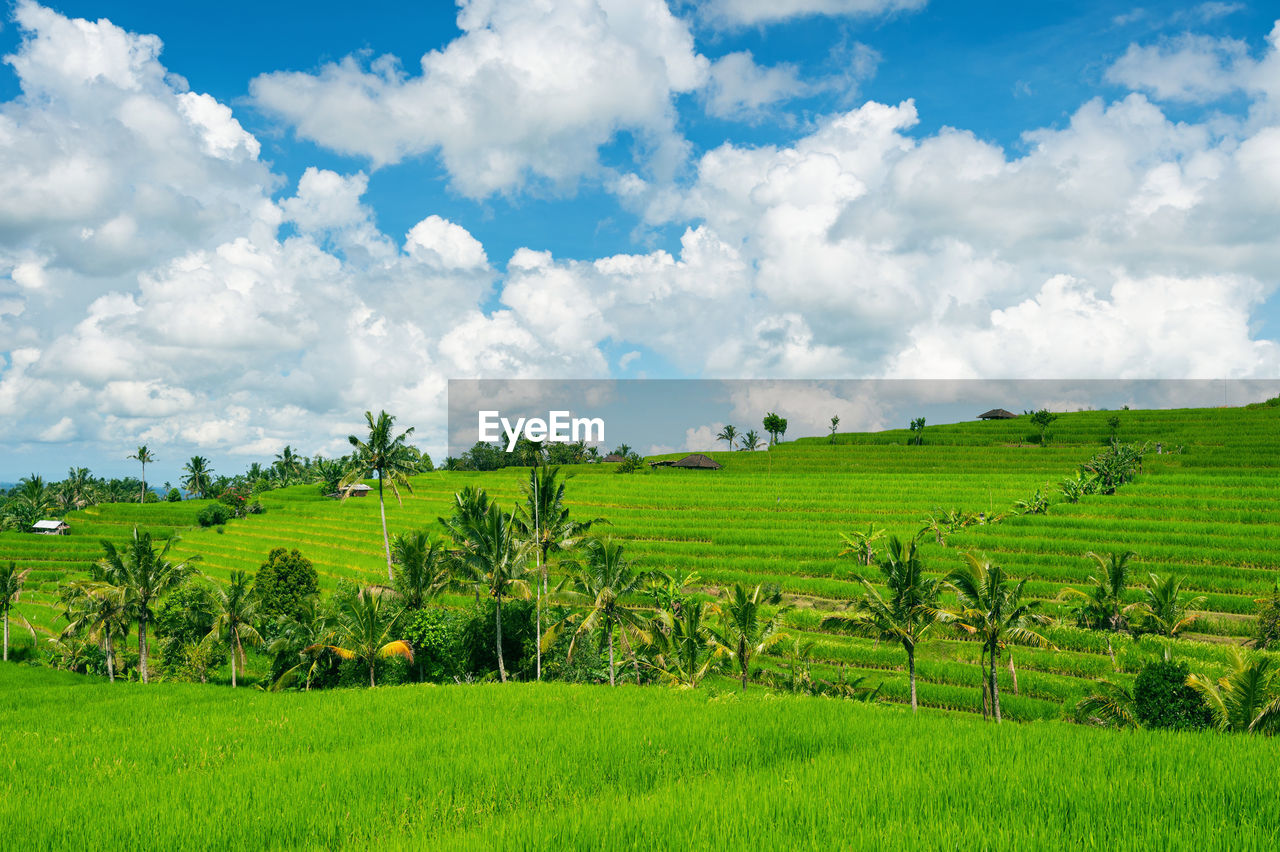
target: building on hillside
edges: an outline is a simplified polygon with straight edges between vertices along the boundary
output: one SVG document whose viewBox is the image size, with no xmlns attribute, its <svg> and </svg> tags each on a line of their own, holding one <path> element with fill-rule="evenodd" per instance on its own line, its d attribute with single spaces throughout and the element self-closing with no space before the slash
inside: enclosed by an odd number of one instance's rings
<svg viewBox="0 0 1280 852">
<path fill-rule="evenodd" d="M 694 453 L 672 463 L 672 467 L 691 469 L 700 469 L 717 470 L 722 469 L 722 465 L 704 454 L 698 453 Z"/>
<path fill-rule="evenodd" d="M 372 491 L 371 487 L 362 483 L 355 483 L 337 491 L 328 494 L 327 496 L 334 499 L 341 499 L 344 495 L 347 497 L 365 497 Z"/>
<path fill-rule="evenodd" d="M 978 419 L 983 420 L 1014 419 L 1018 415 L 1001 408 L 997 408 L 978 415 Z"/>
<path fill-rule="evenodd" d="M 612 453 L 605 456 L 602 460 L 603 463 L 620 463 L 626 460 L 622 455 L 616 453 Z"/>
<path fill-rule="evenodd" d="M 50 535 L 67 535 L 69 532 L 69 526 L 65 521 L 59 520 L 40 520 L 33 524 L 30 531 L 37 534 Z"/>
<path fill-rule="evenodd" d="M 650 468 L 667 467 L 674 466 L 676 461 L 673 459 L 663 459 L 649 462 Z"/>
</svg>

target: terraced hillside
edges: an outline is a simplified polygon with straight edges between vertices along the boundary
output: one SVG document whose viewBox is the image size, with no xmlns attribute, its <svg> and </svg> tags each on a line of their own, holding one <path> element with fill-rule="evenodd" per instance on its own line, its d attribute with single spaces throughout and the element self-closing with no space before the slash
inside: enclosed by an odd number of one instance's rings
<svg viewBox="0 0 1280 852">
<path fill-rule="evenodd" d="M 1208 596 L 1207 611 L 1195 628 L 1201 643 L 1176 640 L 1176 652 L 1210 673 L 1225 659 L 1222 645 L 1248 634 L 1255 599 L 1270 588 L 1278 573 L 1273 541 L 1280 540 L 1280 408 L 1121 411 L 1120 440 L 1159 443 L 1164 453 L 1148 455 L 1141 476 L 1112 496 L 1085 496 L 1077 504 L 1062 503 L 1055 484 L 1107 444 L 1107 412 L 1066 413 L 1054 424 L 1047 448 L 1031 444 L 1028 419 L 928 427 L 924 446 L 907 446 L 905 432 L 854 434 L 782 444 L 765 453 L 713 453 L 726 467 L 717 472 L 661 468 L 641 474 L 616 475 L 610 466 L 580 466 L 569 486 L 569 500 L 577 516 L 608 518 L 612 535 L 628 541 L 650 568 L 696 570 L 711 596 L 733 583 L 775 582 L 798 606 L 787 618 L 791 633 L 816 640 L 816 672 L 867 676 L 894 699 L 907 694 L 897 648 L 821 633 L 821 614 L 841 607 L 860 592 L 857 576 L 876 577 L 876 571 L 837 557 L 841 533 L 872 524 L 899 535 L 913 535 L 936 509 L 957 509 L 993 518 L 1039 489 L 1058 498 L 1045 515 L 1014 516 L 948 534 L 942 546 L 929 536 L 924 547 L 930 570 L 942 574 L 959 565 L 959 553 L 976 548 L 1018 576 L 1033 576 L 1029 589 L 1055 611 L 1063 587 L 1083 588 L 1092 569 L 1085 551 L 1134 550 L 1136 579 L 1172 572 L 1187 576 L 1187 589 Z M 202 557 L 202 570 L 218 579 L 237 569 L 254 571 L 272 546 L 296 546 L 314 560 L 324 583 L 385 579 L 376 499 L 327 500 L 309 486 L 264 494 L 267 512 L 217 529 L 184 531 L 175 552 Z M 1024 719 L 1056 716 L 1101 674 L 1135 671 L 1166 640 L 1115 641 L 1060 625 L 1050 631 L 1058 650 L 1014 650 L 1019 694 L 1008 697 L 1008 715 Z M 96 539 L 108 532 L 103 519 L 83 513 L 70 516 L 73 534 L 64 540 L 0 537 L 0 557 L 30 561 L 37 591 L 23 607 L 30 615 L 49 603 L 56 580 L 96 554 Z M 432 525 L 462 485 L 478 485 L 509 505 L 527 472 L 512 469 L 491 473 L 435 473 L 414 479 L 414 494 L 387 508 L 392 531 Z M 939 638 L 920 653 L 921 701 L 927 705 L 973 709 L 978 706 L 978 648 L 956 638 Z M 129 521 L 128 508 L 153 525 L 188 523 L 196 509 L 187 507 L 112 507 L 112 522 Z M 56 614 L 47 605 L 36 620 L 52 629 Z"/>
</svg>

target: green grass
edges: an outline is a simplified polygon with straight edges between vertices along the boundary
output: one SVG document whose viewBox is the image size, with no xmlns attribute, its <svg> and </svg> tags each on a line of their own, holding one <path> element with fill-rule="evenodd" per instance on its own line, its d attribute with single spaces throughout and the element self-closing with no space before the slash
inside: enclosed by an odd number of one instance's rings
<svg viewBox="0 0 1280 852">
<path fill-rule="evenodd" d="M 386 848 L 390 849 L 611 848 L 1141 849 L 1270 850 L 1280 843 L 1280 801 L 1273 793 L 1280 742 L 1268 739 L 1154 732 L 1115 733 L 1050 722 L 996 728 L 971 717 L 926 713 L 915 719 L 903 712 L 832 700 L 547 684 L 391 688 L 280 694 L 187 685 L 114 684 L 43 670 L 0 666 L 0 730 L 5 732 L 0 779 L 0 815 L 8 842 L 23 850 L 140 849 Z"/>
</svg>

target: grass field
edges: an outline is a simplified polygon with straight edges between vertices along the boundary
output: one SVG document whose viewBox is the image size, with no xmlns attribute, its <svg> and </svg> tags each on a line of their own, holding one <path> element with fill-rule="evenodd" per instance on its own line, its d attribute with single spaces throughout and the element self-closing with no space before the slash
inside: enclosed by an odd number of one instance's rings
<svg viewBox="0 0 1280 852">
<path fill-rule="evenodd" d="M 578 466 L 569 485 L 568 499 L 577 517 L 604 517 L 648 568 L 696 570 L 712 596 L 731 583 L 775 582 L 798 607 L 787 616 L 788 632 L 817 640 L 815 672 L 866 677 L 891 699 L 906 699 L 902 654 L 896 648 L 821 632 L 820 617 L 861 593 L 857 576 L 877 577 L 876 571 L 837 557 L 840 533 L 872 523 L 900 535 L 913 535 L 935 507 L 997 514 L 1041 487 L 1048 492 L 1080 462 L 1102 449 L 1109 435 L 1105 412 L 1066 413 L 1053 426 L 1048 447 L 1031 445 L 1027 419 L 928 427 L 923 446 L 906 446 L 906 431 L 840 435 L 834 446 L 825 439 L 805 439 L 756 453 L 713 453 L 726 467 L 717 472 L 664 469 L 628 476 L 614 475 L 611 465 Z M 1249 634 L 1254 601 L 1277 579 L 1274 541 L 1280 540 L 1280 408 L 1121 411 L 1120 440 L 1160 443 L 1165 453 L 1149 455 L 1139 479 L 1111 496 L 1086 496 L 1078 504 L 1055 503 L 1045 515 L 1021 516 L 956 532 L 943 547 L 929 539 L 923 548 L 931 570 L 940 574 L 955 568 L 964 549 L 983 551 L 1018 576 L 1032 576 L 1028 588 L 1054 612 L 1063 587 L 1083 588 L 1092 570 L 1085 551 L 1135 550 L 1135 581 L 1145 581 L 1147 572 L 1184 574 L 1188 590 L 1208 596 L 1195 641 L 1117 638 L 1112 644 L 1122 681 L 1170 644 L 1174 653 L 1210 675 L 1222 669 L 1228 644 Z M 263 494 L 267 513 L 232 522 L 224 529 L 183 529 L 175 553 L 201 556 L 200 570 L 219 580 L 234 570 L 254 571 L 273 546 L 296 546 L 315 562 L 322 584 L 331 588 L 341 577 L 367 583 L 385 577 L 376 499 L 327 500 L 309 485 Z M 0 556 L 34 568 L 21 609 L 47 632 L 57 627 L 54 593 L 58 580 L 78 573 L 100 552 L 99 537 L 124 538 L 135 521 L 166 535 L 191 523 L 200 504 L 107 505 L 68 516 L 73 535 L 62 538 L 0 534 Z M 1054 718 L 1114 667 L 1102 637 L 1068 627 L 1050 629 L 1057 650 L 1015 650 L 1019 695 L 1006 671 L 1007 714 L 1014 719 Z M 433 525 L 462 485 L 481 485 L 509 506 L 528 471 L 509 469 L 492 473 L 436 473 L 417 477 L 402 506 L 387 505 L 391 531 Z M 921 648 L 920 698 L 927 707 L 978 709 L 978 647 L 954 638 L 939 638 Z"/>
<path fill-rule="evenodd" d="M 180 684 L 146 687 L 17 666 L 0 666 L 0 812 L 6 846 L 25 850 L 342 848 L 477 849 L 891 848 L 895 849 L 1272 850 L 1280 843 L 1280 803 L 1273 790 L 1280 741 L 1145 731 L 1117 733 L 1052 722 L 996 728 L 971 717 L 929 712 L 914 719 L 902 711 L 833 700 L 767 695 L 535 684 L 392 688 L 277 694 Z"/>
</svg>

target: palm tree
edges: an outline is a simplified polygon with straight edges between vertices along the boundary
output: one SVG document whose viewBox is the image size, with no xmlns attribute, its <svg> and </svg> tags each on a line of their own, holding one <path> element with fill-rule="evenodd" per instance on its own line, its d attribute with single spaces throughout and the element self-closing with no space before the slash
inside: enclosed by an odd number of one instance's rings
<svg viewBox="0 0 1280 852">
<path fill-rule="evenodd" d="M 371 588 L 365 588 L 345 606 L 339 618 L 336 637 L 333 643 L 324 646 L 343 659 L 360 661 L 367 664 L 371 688 L 375 686 L 375 667 L 377 659 L 398 656 L 412 663 L 413 657 L 412 649 L 407 642 L 393 638 L 405 610 L 391 614 L 386 609 L 384 595 Z"/>
<path fill-rule="evenodd" d="M 728 448 L 731 452 L 734 448 L 734 443 L 738 433 L 736 427 L 732 425 L 726 425 L 715 438 L 718 440 L 725 440 L 728 444 Z"/>
<path fill-rule="evenodd" d="M 504 595 L 528 598 L 531 573 L 527 567 L 527 547 L 520 538 L 520 528 L 513 515 L 506 513 L 482 491 L 464 491 L 454 496 L 459 508 L 451 520 L 439 519 L 460 547 L 454 558 L 463 574 L 478 591 L 483 588 L 495 599 L 496 652 L 501 680 L 506 683 L 507 676 L 502 648 L 502 600 Z"/>
<path fill-rule="evenodd" d="M 1184 579 L 1171 574 L 1163 580 L 1152 572 L 1149 576 L 1151 585 L 1143 590 L 1143 599 L 1125 610 L 1138 612 L 1139 627 L 1142 631 L 1172 638 L 1177 636 L 1196 621 L 1197 617 L 1192 611 L 1204 606 L 1207 600 L 1205 596 L 1198 596 L 1182 601 L 1181 588 Z"/>
<path fill-rule="evenodd" d="M 150 451 L 146 445 L 139 445 L 135 453 L 128 456 L 127 458 L 139 461 L 142 467 L 142 483 L 139 498 L 139 503 L 145 503 L 146 483 L 145 469 L 147 464 L 155 461 L 154 455 Z"/>
<path fill-rule="evenodd" d="M 1096 684 L 1096 691 L 1077 702 L 1075 709 L 1075 714 L 1078 721 L 1104 727 L 1129 728 L 1139 728 L 1140 724 L 1137 717 L 1132 694 L 1125 686 L 1108 681 L 1101 681 Z"/>
<path fill-rule="evenodd" d="M 262 645 L 263 637 L 252 624 L 257 617 L 258 603 L 252 587 L 252 580 L 242 571 L 233 571 L 228 588 L 216 588 L 212 596 L 214 622 L 208 634 L 209 638 L 227 642 L 231 651 L 231 688 L 237 687 L 237 659 L 242 668 L 246 665 L 244 644 L 255 646 Z"/>
<path fill-rule="evenodd" d="M 59 638 L 63 640 L 83 634 L 101 646 L 105 656 L 109 681 L 114 683 L 115 667 L 115 639 L 126 637 L 129 626 L 128 603 L 126 589 L 106 582 L 90 580 L 81 580 L 65 585 L 60 593 L 65 607 L 64 616 L 69 623 Z"/>
<path fill-rule="evenodd" d="M 862 565 L 869 566 L 875 563 L 876 552 L 875 543 L 886 535 L 885 529 L 876 529 L 873 524 L 869 524 L 866 533 L 856 530 L 848 534 L 840 534 L 845 547 L 837 556 L 853 556 Z"/>
<path fill-rule="evenodd" d="M 59 484 L 57 498 L 60 508 L 68 510 L 81 509 L 96 501 L 97 495 L 94 480 L 88 468 L 81 467 L 77 468 L 73 467 L 68 470 L 67 477 Z"/>
<path fill-rule="evenodd" d="M 778 605 L 783 598 L 778 590 L 765 591 L 762 585 L 757 585 L 752 592 L 747 592 L 740 584 L 736 584 L 728 601 L 715 606 L 720 618 L 719 628 L 714 632 L 714 641 L 721 647 L 722 652 L 736 661 L 740 670 L 742 691 L 746 690 L 751 660 L 756 654 L 764 652 L 782 637 L 777 633 L 779 625 L 778 617 L 790 607 L 785 607 L 766 617 L 764 607 Z"/>
<path fill-rule="evenodd" d="M 1280 730 L 1280 679 L 1272 668 L 1272 659 L 1258 653 L 1248 658 L 1237 648 L 1232 648 L 1232 668 L 1216 682 L 1200 674 L 1191 674 L 1186 682 L 1204 698 L 1212 714 L 1215 727 L 1223 731 L 1257 733 L 1274 733 Z"/>
<path fill-rule="evenodd" d="M 394 583 L 408 610 L 417 610 L 422 608 L 428 600 L 434 597 L 448 585 L 451 579 L 448 563 L 448 553 L 443 542 L 424 529 L 397 534 L 392 541 L 393 557 L 396 567 Z"/>
<path fill-rule="evenodd" d="M 213 490 L 212 477 L 213 472 L 209 465 L 208 459 L 198 455 L 192 457 L 182 469 L 187 475 L 179 482 L 188 493 L 199 495 L 202 498 L 208 498 Z"/>
<path fill-rule="evenodd" d="M 280 453 L 276 455 L 273 465 L 279 472 L 281 485 L 285 486 L 289 485 L 294 477 L 299 474 L 302 468 L 301 460 L 292 449 L 290 445 L 286 445 Z"/>
<path fill-rule="evenodd" d="M 958 605 L 954 611 L 940 612 L 940 618 L 950 621 L 982 643 L 980 662 L 989 662 L 989 671 L 984 691 L 984 718 L 987 711 L 987 695 L 996 723 L 1002 722 L 996 671 L 1002 651 L 1009 644 L 1053 648 L 1052 643 L 1033 628 L 1048 623 L 1051 617 L 1037 611 L 1039 601 L 1022 601 L 1028 577 L 1013 583 L 1003 568 L 984 559 L 980 560 L 971 553 L 965 553 L 967 567 L 953 571 L 947 576 L 948 584 L 957 595 Z"/>
<path fill-rule="evenodd" d="M 122 554 L 110 541 L 100 541 L 106 555 L 93 569 L 94 579 L 124 588 L 128 616 L 138 624 L 139 670 L 143 683 L 149 682 L 147 626 L 154 618 L 153 608 L 161 596 L 175 589 L 196 572 L 190 564 L 199 556 L 175 563 L 166 558 L 175 539 L 169 538 L 158 552 L 153 548 L 151 532 L 140 532 L 135 526 L 132 539 Z"/>
<path fill-rule="evenodd" d="M 403 486 L 412 494 L 409 476 L 416 472 L 417 462 L 405 441 L 414 431 L 413 426 L 396 436 L 393 427 L 395 418 L 383 410 L 376 419 L 368 410 L 365 414 L 369 429 L 367 439 L 362 441 L 357 435 L 349 435 L 348 441 L 355 449 L 355 462 L 340 484 L 344 502 L 349 493 L 345 488 L 367 475 L 377 477 L 379 503 L 389 582 L 394 580 L 390 542 L 387 531 L 384 494 L 384 486 L 389 486 L 398 503 L 402 503 L 398 487 Z"/>
<path fill-rule="evenodd" d="M 531 469 L 527 482 L 522 485 L 524 500 L 516 509 L 516 520 L 520 527 L 522 537 L 533 545 L 535 553 L 535 568 L 537 575 L 536 635 L 541 636 L 542 599 L 548 592 L 548 558 L 551 553 L 571 550 L 594 523 L 608 523 L 599 518 L 582 522 L 572 521 L 564 501 L 566 485 L 569 477 L 559 478 L 560 467 L 542 467 Z M 539 641 L 536 659 L 536 679 L 541 680 L 542 645 Z"/>
<path fill-rule="evenodd" d="M 668 679 L 689 688 L 696 688 L 717 660 L 724 656 L 724 651 L 716 641 L 713 630 L 704 622 L 704 602 L 700 599 L 692 598 L 682 602 L 678 611 L 661 609 L 655 617 L 659 627 L 652 632 L 658 649 L 657 667 Z"/>
<path fill-rule="evenodd" d="M 1116 632 L 1126 625 L 1124 614 L 1126 607 L 1124 599 L 1128 583 L 1129 570 L 1128 563 L 1136 554 L 1131 551 L 1120 553 L 1112 551 L 1106 559 L 1091 551 L 1085 554 L 1098 565 L 1098 576 L 1090 576 L 1088 581 L 1095 585 L 1087 592 L 1069 588 L 1063 590 L 1062 595 L 1082 598 L 1077 617 L 1081 625 L 1093 629 L 1104 629 Z"/>
<path fill-rule="evenodd" d="M 764 444 L 755 430 L 749 430 L 742 435 L 739 451 L 754 451 Z"/>
<path fill-rule="evenodd" d="M 19 572 L 16 568 L 16 562 L 10 561 L 7 567 L 0 569 L 0 617 L 3 621 L 3 660 L 7 662 L 9 658 L 9 624 L 12 607 L 19 599 L 25 579 L 31 569 L 25 569 Z M 21 621 L 31 633 L 33 641 L 35 637 L 35 631 L 25 617 L 14 611 L 13 616 Z"/>
<path fill-rule="evenodd" d="M 833 615 L 823 619 L 822 626 L 871 637 L 879 641 L 899 642 L 907 656 L 912 713 L 918 710 L 915 665 L 916 648 L 939 621 L 938 599 L 939 582 L 924 576 L 924 565 L 914 539 L 905 545 L 897 536 L 889 538 L 886 555 L 879 564 L 888 596 L 886 600 L 866 578 L 860 578 L 866 590 L 852 615 Z"/>
<path fill-rule="evenodd" d="M 267 651 L 278 658 L 284 655 L 296 655 L 299 662 L 282 673 L 271 687 L 273 691 L 280 689 L 287 680 L 305 667 L 305 690 L 309 691 L 314 677 L 329 652 L 334 641 L 337 622 L 336 615 L 316 594 L 303 599 L 298 611 L 277 620 L 275 627 L 276 638 L 269 644 Z"/>
<path fill-rule="evenodd" d="M 546 648 L 552 645 L 563 627 L 572 622 L 577 622 L 568 651 L 568 660 L 572 659 L 579 638 L 599 634 L 602 648 L 607 642 L 609 651 L 610 685 L 616 686 L 614 637 L 616 632 L 621 638 L 626 652 L 632 659 L 638 684 L 640 680 L 639 664 L 635 651 L 635 644 L 648 644 L 653 640 L 648 618 L 636 610 L 623 604 L 621 599 L 638 592 L 648 579 L 648 573 L 636 570 L 634 564 L 624 558 L 622 545 L 612 540 L 594 539 L 587 544 L 585 565 L 576 567 L 572 577 L 573 590 L 562 595 L 566 602 L 580 609 L 549 629 L 540 644 Z"/>
<path fill-rule="evenodd" d="M 56 507 L 55 491 L 47 485 L 42 477 L 34 473 L 29 476 L 21 479 L 5 506 L 4 527 L 27 532 L 34 523 L 54 511 Z"/>
</svg>

